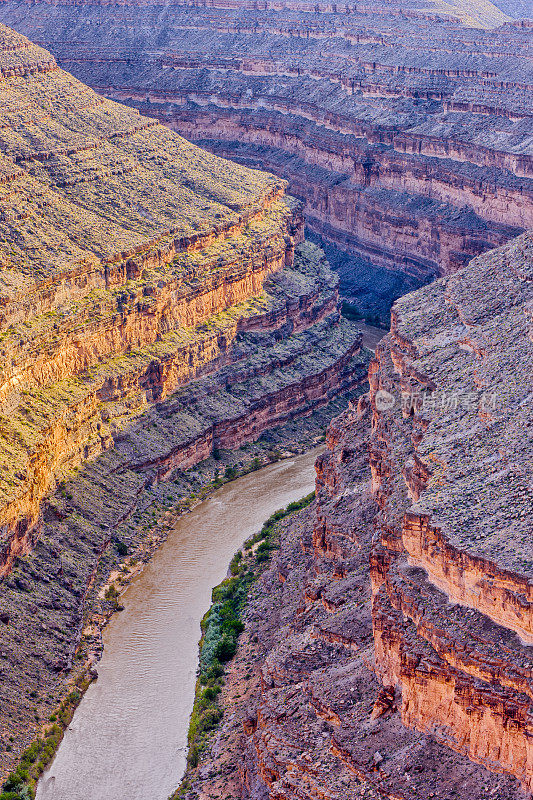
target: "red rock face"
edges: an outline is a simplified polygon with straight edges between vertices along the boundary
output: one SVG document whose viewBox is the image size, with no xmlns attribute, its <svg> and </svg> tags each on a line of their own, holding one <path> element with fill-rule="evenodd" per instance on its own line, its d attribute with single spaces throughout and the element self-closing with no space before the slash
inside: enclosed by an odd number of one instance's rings
<svg viewBox="0 0 533 800">
<path fill-rule="evenodd" d="M 533 164 L 528 132 L 532 120 L 531 30 L 527 23 L 512 23 L 493 7 L 490 14 L 479 5 L 461 11 L 489 30 L 467 28 L 448 16 L 423 12 L 408 0 L 381 5 L 346 7 L 290 3 L 261 6 L 210 3 L 205 7 L 174 6 L 163 14 L 150 2 L 121 4 L 61 3 L 21 6 L 7 0 L 0 5 L 0 19 L 45 42 L 65 67 L 107 96 L 134 106 L 216 153 L 288 178 L 291 192 L 304 201 L 307 222 L 314 231 L 352 253 L 421 282 L 437 275 L 453 273 L 475 256 L 497 246 L 533 224 Z"/>
<path fill-rule="evenodd" d="M 531 545 L 528 534 L 533 513 L 527 468 L 531 411 L 525 399 L 530 391 L 531 337 L 528 316 L 530 275 L 533 262 L 531 239 L 526 237 L 488 257 L 475 260 L 457 279 L 435 284 L 425 299 L 430 311 L 425 321 L 413 319 L 409 300 L 396 304 L 393 328 L 372 369 L 373 439 L 370 450 L 380 504 L 381 541 L 374 548 L 371 564 L 377 666 L 386 686 L 402 688 L 402 721 L 422 731 L 437 729 L 444 742 L 490 768 L 514 773 L 529 790 L 533 789 L 532 712 L 533 685 L 529 655 L 532 638 Z M 383 401 L 403 394 L 403 415 L 383 408 Z M 503 334 L 506 351 L 500 350 Z"/>
<path fill-rule="evenodd" d="M 225 764 L 240 765 L 240 780 L 233 788 L 245 798 L 399 798 L 411 800 L 496 797 L 500 800 L 533 796 L 532 732 L 533 710 L 531 555 L 530 431 L 531 427 L 531 288 L 533 241 L 527 234 L 498 250 L 475 259 L 467 268 L 395 303 L 391 333 L 379 345 L 369 371 L 370 392 L 329 426 L 326 452 L 317 460 L 316 506 L 286 526 L 281 547 L 248 607 L 245 633 L 222 703 L 230 710 L 223 727 L 224 748 L 214 747 L 191 778 L 193 790 L 210 800 L 221 790 L 216 776 Z M 258 720 L 242 736 L 241 718 Z"/>
<path fill-rule="evenodd" d="M 114 608 L 104 587 L 110 573 L 123 583 L 124 571 L 114 570 L 127 549 L 133 567 L 150 556 L 170 520 L 198 490 L 198 479 L 206 489 L 218 483 L 220 467 L 232 466 L 233 452 L 273 428 L 270 441 L 253 445 L 257 460 L 244 452 L 237 468 L 279 458 L 280 449 L 316 443 L 326 422 L 365 381 L 369 353 L 361 351 L 361 330 L 340 316 L 338 282 L 321 249 L 304 240 L 301 204 L 285 194 L 285 184 L 273 176 L 223 161 L 133 110 L 107 101 L 58 67 L 51 55 L 0 23 L 0 467 L 0 784 L 65 694 L 82 685 L 101 649 L 98 630 Z M 297 441 L 292 421 L 305 417 L 303 442 Z M 196 465 L 199 478 L 183 473 Z"/>
<path fill-rule="evenodd" d="M 321 137 L 320 129 L 324 123 L 318 110 L 305 125 L 305 135 L 301 134 L 298 111 L 308 121 L 308 114 L 280 103 L 276 114 L 268 114 L 260 107 L 239 114 L 222 107 L 221 112 L 184 109 L 170 115 L 167 109 L 159 118 L 174 129 L 218 154 L 273 171 L 289 180 L 292 192 L 304 201 L 307 220 L 313 230 L 343 248 L 358 253 L 376 264 L 419 277 L 455 272 L 471 258 L 489 248 L 497 246 L 533 223 L 530 174 L 522 176 L 525 193 L 490 187 L 490 178 L 473 181 L 454 162 L 468 162 L 507 173 L 506 159 L 488 158 L 460 151 L 449 153 L 447 148 L 407 146 L 405 140 L 391 140 L 388 147 L 377 146 L 372 154 L 372 134 L 328 120 L 328 135 Z M 105 93 L 124 102 L 132 101 L 146 113 L 155 111 L 140 97 L 108 88 Z M 345 140 L 351 134 L 354 140 L 349 147 Z M 331 130 L 339 136 L 337 143 Z M 465 210 L 472 209 L 471 217 Z"/>
<path fill-rule="evenodd" d="M 304 243 L 301 205 L 285 195 L 285 184 L 274 177 L 220 160 L 131 109 L 107 101 L 58 67 L 49 53 L 0 24 L 0 53 L 2 124 L 0 139 L 0 415 L 0 577 L 7 575 L 18 557 L 28 555 L 42 526 L 42 502 L 68 474 L 95 459 L 138 430 L 138 419 L 162 402 L 176 403 L 180 411 L 163 447 L 130 445 L 126 468 L 155 471 L 158 481 L 180 466 L 188 468 L 216 449 L 236 447 L 294 416 L 307 415 L 364 378 L 362 369 L 352 369 L 360 348 L 360 333 L 340 320 L 337 282 L 319 249 Z M 187 416 L 176 394 L 194 382 L 194 412 Z M 231 387 L 241 383 L 240 398 L 231 398 Z"/>
</svg>

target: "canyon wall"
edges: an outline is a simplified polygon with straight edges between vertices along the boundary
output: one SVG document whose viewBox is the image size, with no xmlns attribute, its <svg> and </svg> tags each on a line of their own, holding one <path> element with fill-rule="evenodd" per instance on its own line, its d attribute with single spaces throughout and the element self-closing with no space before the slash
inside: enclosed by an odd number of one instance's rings
<svg viewBox="0 0 533 800">
<path fill-rule="evenodd" d="M 246 629 L 222 695 L 223 729 L 202 756 L 198 770 L 188 769 L 185 797 L 212 800 L 227 786 L 238 797 L 292 800 L 297 798 L 421 800 L 463 797 L 515 800 L 533 796 L 533 639 L 532 635 L 533 579 L 531 464 L 533 330 L 532 325 L 533 236 L 527 235 L 475 259 L 464 270 L 404 297 L 394 305 L 392 331 L 379 344 L 369 372 L 371 390 L 329 426 L 326 451 L 317 461 L 316 504 L 283 527 L 279 547 L 244 613 Z"/>
<path fill-rule="evenodd" d="M 361 330 L 340 317 L 338 283 L 321 250 L 304 240 L 301 204 L 285 194 L 285 184 L 276 177 L 222 160 L 194 146 L 154 120 L 103 98 L 59 68 L 52 55 L 0 24 L 0 699 L 0 774 L 5 774 L 72 685 L 76 666 L 83 669 L 82 632 L 96 607 L 111 608 L 99 594 L 117 560 L 116 537 L 142 552 L 152 535 L 143 510 L 166 496 L 159 487 L 200 462 L 258 439 L 264 432 L 322 412 L 330 403 L 347 397 L 365 381 L 368 353 L 361 352 Z"/>
<path fill-rule="evenodd" d="M 386 687 L 401 687 L 403 722 L 424 731 L 438 730 L 440 740 L 491 769 L 515 774 L 527 789 L 533 790 L 531 650 L 533 643 L 531 445 L 532 334 L 531 321 L 533 239 L 526 235 L 503 248 L 473 261 L 463 273 L 419 292 L 414 305 L 410 297 L 396 304 L 392 331 L 371 370 L 371 399 L 375 409 L 370 456 L 373 484 L 382 506 L 377 521 L 382 540 L 373 549 L 371 564 L 377 669 Z M 429 316 L 420 315 L 420 305 L 430 309 Z"/>
<path fill-rule="evenodd" d="M 362 285 L 387 283 L 387 271 L 401 277 L 401 283 L 387 290 L 395 297 L 440 275 L 452 273 L 480 253 L 500 245 L 533 225 L 533 155 L 530 135 L 533 105 L 532 24 L 526 20 L 513 22 L 498 11 L 483 17 L 483 4 L 464 4 L 423 10 L 410 1 L 335 6 L 294 3 L 222 3 L 158 5 L 154 3 L 0 2 L 0 19 L 49 47 L 62 65 L 105 96 L 125 102 L 216 153 L 251 166 L 264 168 L 288 180 L 291 193 L 304 202 L 306 221 L 312 231 L 351 256 L 341 264 L 341 290 L 357 304 Z M 482 14 L 469 26 L 464 14 Z"/>
</svg>

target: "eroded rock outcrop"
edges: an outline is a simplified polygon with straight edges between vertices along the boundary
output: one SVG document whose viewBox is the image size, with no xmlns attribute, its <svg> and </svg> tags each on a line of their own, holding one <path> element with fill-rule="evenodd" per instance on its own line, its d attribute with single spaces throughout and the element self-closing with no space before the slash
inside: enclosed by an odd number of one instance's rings
<svg viewBox="0 0 533 800">
<path fill-rule="evenodd" d="M 473 261 L 464 272 L 417 295 L 431 313 L 412 317 L 410 297 L 397 303 L 392 331 L 371 372 L 375 407 L 373 442 L 369 450 L 373 476 L 382 505 L 378 524 L 383 534 L 372 556 L 377 665 L 386 685 L 402 687 L 402 716 L 406 723 L 424 731 L 438 728 L 441 740 L 490 768 L 514 773 L 530 791 L 533 786 L 531 651 L 532 639 L 531 446 L 531 317 L 533 249 L 531 236 L 525 236 L 496 252 Z M 395 413 L 382 409 L 395 396 L 403 410 Z M 405 513 L 405 501 L 415 501 Z"/>
<path fill-rule="evenodd" d="M 287 525 L 280 549 L 249 603 L 244 636 L 223 697 L 224 727 L 197 771 L 189 770 L 189 798 L 214 799 L 225 783 L 242 798 L 389 798 L 411 800 L 494 797 L 503 800 L 531 797 L 533 786 L 532 740 L 533 688 L 531 494 L 532 301 L 533 238 L 526 234 L 502 248 L 473 260 L 467 268 L 399 300 L 394 307 L 392 331 L 378 346 L 370 371 L 370 393 L 330 425 L 326 453 L 317 461 L 317 504 Z"/>
<path fill-rule="evenodd" d="M 386 288 L 394 297 L 439 275 L 455 272 L 473 257 L 504 242 L 533 225 L 531 126 L 533 89 L 530 22 L 511 22 L 489 4 L 448 4 L 425 10 L 408 0 L 348 6 L 289 2 L 258 4 L 236 3 L 174 4 L 163 9 L 154 3 L 22 3 L 6 0 L 0 4 L 0 18 L 49 47 L 64 66 L 106 96 L 128 103 L 209 149 L 251 166 L 265 168 L 290 181 L 290 191 L 304 201 L 307 222 L 313 231 L 351 255 L 340 264 L 343 293 L 355 298 L 363 289 L 373 292 L 375 310 L 378 292 L 367 285 L 373 269 L 374 283 L 387 284 L 386 270 L 401 276 L 401 285 Z"/>
<path fill-rule="evenodd" d="M 301 204 L 285 195 L 285 184 L 273 176 L 224 161 L 192 145 L 150 118 L 104 99 L 57 66 L 51 55 L 10 29 L 0 26 L 0 580 L 1 638 L 0 649 L 0 774 L 4 774 L 56 705 L 77 662 L 82 633 L 117 557 L 113 542 L 131 539 L 131 551 L 144 550 L 151 526 L 135 516 L 153 502 L 154 487 L 221 451 L 255 441 L 263 432 L 315 413 L 365 382 L 368 353 L 361 353 L 361 331 L 340 317 L 338 283 L 321 250 L 303 240 Z"/>
</svg>

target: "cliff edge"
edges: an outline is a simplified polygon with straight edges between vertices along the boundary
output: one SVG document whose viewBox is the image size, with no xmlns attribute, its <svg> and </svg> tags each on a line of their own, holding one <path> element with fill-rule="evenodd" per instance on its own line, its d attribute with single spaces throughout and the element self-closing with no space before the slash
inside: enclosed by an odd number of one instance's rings
<svg viewBox="0 0 533 800">
<path fill-rule="evenodd" d="M 326 453 L 317 460 L 316 504 L 287 523 L 280 548 L 251 598 L 245 615 L 246 628 L 223 695 L 224 726 L 195 770 L 189 769 L 184 796 L 209 800 L 225 787 L 242 798 L 332 798 L 451 799 L 462 796 L 508 800 L 531 797 L 533 786 L 532 736 L 533 686 L 531 495 L 533 237 L 529 234 L 472 261 L 468 267 L 396 302 L 391 332 L 378 347 L 370 372 L 370 392 L 329 426 Z"/>
<path fill-rule="evenodd" d="M 127 551 L 133 564 L 158 540 L 153 521 L 169 513 L 168 494 L 158 487 L 170 479 L 180 484 L 185 469 L 257 439 L 263 432 L 313 414 L 354 390 L 365 378 L 367 356 L 361 352 L 361 333 L 339 315 L 338 282 L 320 249 L 304 241 L 301 205 L 285 194 L 285 184 L 275 177 L 230 163 L 197 148 L 152 119 L 103 98 L 58 67 L 51 55 L 12 30 L 0 25 L 0 675 L 0 773 L 6 772 L 97 656 L 99 643 L 90 622 L 97 608 L 102 624 L 114 603 L 102 593 L 109 576 Z"/>
<path fill-rule="evenodd" d="M 174 3 L 164 8 L 151 2 L 25 2 L 6 0 L 0 3 L 0 20 L 47 46 L 64 67 L 105 96 L 128 104 L 213 152 L 250 166 L 267 169 L 289 182 L 290 192 L 303 202 L 307 226 L 328 246 L 327 256 L 341 274 L 341 291 L 361 313 L 388 319 L 391 299 L 466 265 L 475 256 L 499 246 L 533 226 L 533 209 L 531 128 L 533 88 L 531 20 L 512 21 L 488 3 L 420 3 L 409 0 L 350 4 L 243 2 Z"/>
</svg>

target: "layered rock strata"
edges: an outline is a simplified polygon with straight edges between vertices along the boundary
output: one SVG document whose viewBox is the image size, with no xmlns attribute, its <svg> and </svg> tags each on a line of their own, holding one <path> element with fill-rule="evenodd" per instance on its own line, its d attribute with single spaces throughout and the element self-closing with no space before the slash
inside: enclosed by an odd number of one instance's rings
<svg viewBox="0 0 533 800">
<path fill-rule="evenodd" d="M 475 30 L 459 22 L 460 8 L 449 3 L 445 16 L 406 1 L 348 7 L 283 3 L 261 6 L 242 4 L 173 5 L 164 9 L 152 3 L 30 3 L 8 1 L 0 3 L 0 18 L 50 47 L 63 65 L 103 94 L 129 104 L 215 152 L 251 166 L 266 168 L 289 180 L 291 192 L 304 201 L 307 222 L 314 232 L 351 253 L 352 259 L 342 271 L 344 294 L 355 295 L 363 274 L 385 268 L 406 277 L 400 292 L 462 267 L 473 257 L 502 243 L 533 224 L 531 125 L 533 89 L 531 23 L 507 21 L 502 13 L 483 18 L 482 4 L 472 4 L 471 14 L 480 13 Z"/>
<path fill-rule="evenodd" d="M 531 409 L 533 237 L 525 235 L 500 249 L 479 257 L 459 273 L 403 298 L 395 304 L 391 333 L 378 346 L 370 371 L 370 393 L 330 425 L 326 452 L 317 462 L 317 504 L 287 527 L 280 549 L 247 607 L 246 630 L 223 697 L 224 726 L 197 772 L 190 771 L 188 797 L 216 798 L 226 780 L 236 797 L 286 800 L 309 798 L 451 799 L 460 796 L 506 800 L 532 797 L 533 641 L 531 634 L 532 582 Z"/>
<path fill-rule="evenodd" d="M 368 355 L 361 352 L 361 332 L 340 317 L 337 281 L 321 250 L 303 240 L 301 208 L 278 178 L 225 162 L 197 148 L 153 120 L 102 98 L 58 67 L 50 54 L 0 25 L 0 365 L 0 746 L 0 771 L 4 774 L 53 709 L 78 661 L 83 630 L 102 584 L 117 560 L 113 541 L 131 538 L 133 551 L 151 536 L 149 524 L 137 525 L 133 517 L 148 504 L 154 487 L 224 449 L 238 448 L 270 429 L 318 412 L 365 382 Z"/>
<path fill-rule="evenodd" d="M 412 297 L 397 303 L 393 327 L 372 371 L 372 392 L 376 408 L 370 457 L 373 479 L 382 507 L 378 522 L 382 538 L 372 554 L 374 621 L 377 663 L 385 685 L 402 687 L 402 719 L 420 730 L 438 729 L 441 740 L 490 768 L 515 774 L 530 791 L 533 787 L 531 654 L 533 642 L 531 447 L 531 371 L 533 355 L 531 329 L 533 239 L 526 235 L 500 250 L 473 261 L 463 273 L 420 292 L 416 299 L 431 311 L 428 317 L 413 313 Z M 380 410 L 389 394 L 403 401 L 403 413 Z"/>
</svg>

